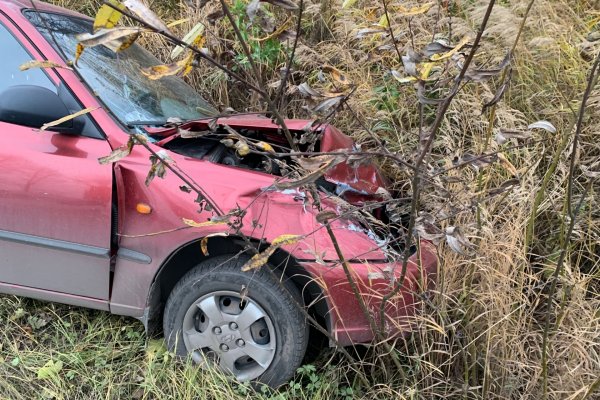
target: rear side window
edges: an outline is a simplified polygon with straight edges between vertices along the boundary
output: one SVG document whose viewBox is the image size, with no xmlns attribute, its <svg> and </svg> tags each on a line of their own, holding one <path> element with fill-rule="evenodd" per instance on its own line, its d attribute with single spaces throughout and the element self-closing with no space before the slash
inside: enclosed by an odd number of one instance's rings
<svg viewBox="0 0 600 400">
<path fill-rule="evenodd" d="M 2 58 L 0 62 L 0 93 L 9 87 L 17 85 L 33 85 L 48 88 L 56 93 L 57 89 L 53 83 L 42 70 L 38 68 L 22 71 L 18 68 L 24 63 L 33 59 L 32 57 L 19 42 L 8 30 L 1 22 L 0 24 L 0 54 Z"/>
</svg>

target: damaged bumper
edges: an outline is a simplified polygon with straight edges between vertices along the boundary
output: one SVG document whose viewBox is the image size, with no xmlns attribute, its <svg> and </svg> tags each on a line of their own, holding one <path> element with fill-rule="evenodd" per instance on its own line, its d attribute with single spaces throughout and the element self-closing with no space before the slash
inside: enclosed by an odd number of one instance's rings
<svg viewBox="0 0 600 400">
<path fill-rule="evenodd" d="M 403 274 L 402 262 L 392 263 L 373 261 L 353 262 L 349 263 L 352 276 L 357 285 L 373 319 L 381 326 L 380 311 L 382 299 L 398 285 L 403 285 L 386 304 L 385 309 L 384 333 L 386 337 L 393 337 L 410 331 L 418 316 L 422 301 L 434 287 L 437 273 L 437 258 L 434 245 L 426 241 L 421 241 L 416 252 L 409 258 L 403 282 L 399 282 Z M 330 330 L 339 345 L 346 346 L 354 344 L 371 342 L 375 337 L 370 327 L 368 319 L 361 311 L 358 301 L 354 295 L 349 282 L 341 265 L 332 263 L 328 268 L 315 262 L 302 262 L 304 267 L 322 287 L 330 312 L 329 318 Z"/>
</svg>

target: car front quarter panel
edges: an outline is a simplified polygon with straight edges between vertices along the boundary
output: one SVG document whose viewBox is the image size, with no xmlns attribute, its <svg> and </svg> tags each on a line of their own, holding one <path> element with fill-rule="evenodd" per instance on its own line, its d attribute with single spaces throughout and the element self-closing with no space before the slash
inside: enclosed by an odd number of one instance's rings
<svg viewBox="0 0 600 400">
<path fill-rule="evenodd" d="M 265 247 L 281 234 L 302 235 L 300 242 L 282 248 L 302 265 L 312 280 L 321 286 L 328 302 L 332 332 L 341 344 L 366 342 L 374 338 L 365 317 L 361 315 L 327 231 L 315 218 L 316 213 L 300 192 L 295 190 L 272 191 L 274 177 L 267 174 L 214 164 L 169 153 L 177 165 L 226 212 L 239 207 L 245 211 L 240 230 L 242 234 Z M 117 255 L 112 289 L 111 312 L 143 318 L 149 304 L 149 293 L 158 272 L 165 263 L 179 249 L 204 237 L 217 233 L 236 235 L 227 224 L 210 225 L 199 228 L 184 225 L 182 218 L 190 219 L 200 223 L 208 221 L 214 216 L 213 211 L 199 210 L 199 204 L 194 201 L 197 195 L 181 188 L 185 183 L 169 171 L 163 179 L 155 178 L 148 188 L 144 183 L 150 166 L 147 150 L 137 146 L 131 154 L 115 166 L 118 192 L 119 210 L 118 232 L 120 249 L 144 255 L 138 259 Z M 393 284 L 393 277 L 397 277 L 401 268 L 385 262 L 385 256 L 373 239 L 350 222 L 340 218 L 332 223 L 333 231 L 344 255 L 350 261 L 361 290 L 373 312 L 377 309 L 381 297 Z M 405 288 L 386 306 L 386 312 L 391 318 L 386 324 L 389 334 L 406 329 L 408 318 L 413 312 L 420 281 L 430 282 L 436 263 L 430 244 L 425 243 L 418 254 L 412 256 L 408 265 Z M 152 211 L 148 214 L 136 213 L 136 207 L 140 202 L 149 205 Z M 197 245 L 198 259 L 202 258 L 201 247 Z"/>
</svg>

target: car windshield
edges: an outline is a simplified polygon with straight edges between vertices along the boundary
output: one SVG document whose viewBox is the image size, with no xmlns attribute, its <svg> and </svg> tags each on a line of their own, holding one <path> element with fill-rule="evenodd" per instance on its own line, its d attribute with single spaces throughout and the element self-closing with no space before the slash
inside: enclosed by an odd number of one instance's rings
<svg viewBox="0 0 600 400">
<path fill-rule="evenodd" d="M 182 120 L 200 119 L 216 115 L 215 109 L 190 86 L 178 77 L 171 76 L 156 80 L 150 80 L 140 73 L 140 69 L 162 64 L 160 61 L 139 45 L 135 44 L 118 54 L 103 46 L 86 48 L 79 60 L 76 69 L 92 90 L 119 120 L 126 125 L 146 124 L 162 125 L 170 118 L 178 118 Z M 25 14 L 28 18 L 59 53 L 63 52 L 68 60 L 74 60 L 78 41 L 75 36 L 92 31 L 92 22 L 85 19 L 54 13 L 40 13 L 30 10 Z"/>
</svg>

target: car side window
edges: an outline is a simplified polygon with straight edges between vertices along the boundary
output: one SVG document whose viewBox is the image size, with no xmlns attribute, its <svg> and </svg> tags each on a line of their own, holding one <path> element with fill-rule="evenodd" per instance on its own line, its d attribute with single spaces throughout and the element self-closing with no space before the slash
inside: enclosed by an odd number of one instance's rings
<svg viewBox="0 0 600 400">
<path fill-rule="evenodd" d="M 37 68 L 21 71 L 19 68 L 22 64 L 33 59 L 33 58 L 4 25 L 0 22 L 0 53 L 2 57 L 0 64 L 0 93 L 11 86 L 20 85 L 31 85 L 40 86 L 51 90 L 56 93 L 57 89 L 53 82 L 49 78 L 41 69 Z"/>
</svg>

